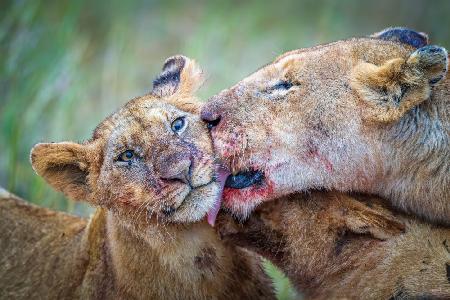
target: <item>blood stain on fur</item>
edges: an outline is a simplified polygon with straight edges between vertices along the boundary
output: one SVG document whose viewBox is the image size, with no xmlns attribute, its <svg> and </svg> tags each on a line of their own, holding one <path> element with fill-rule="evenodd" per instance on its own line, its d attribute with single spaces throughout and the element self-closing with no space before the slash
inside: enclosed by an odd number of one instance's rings
<svg viewBox="0 0 450 300">
<path fill-rule="evenodd" d="M 243 189 L 239 189 L 225 188 L 223 194 L 224 202 L 229 204 L 234 203 L 245 203 L 251 201 L 255 201 L 255 199 L 268 199 L 273 194 L 274 190 L 274 185 L 272 181 L 267 181 L 260 185 L 256 185 Z"/>
</svg>

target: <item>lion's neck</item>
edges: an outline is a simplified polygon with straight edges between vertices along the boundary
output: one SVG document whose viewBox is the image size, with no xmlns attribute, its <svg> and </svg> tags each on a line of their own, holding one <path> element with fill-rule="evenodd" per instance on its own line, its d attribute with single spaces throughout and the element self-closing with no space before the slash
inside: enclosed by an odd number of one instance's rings
<svg viewBox="0 0 450 300">
<path fill-rule="evenodd" d="M 218 291 L 216 284 L 221 284 L 218 276 L 214 279 L 207 275 L 201 274 L 203 270 L 197 265 L 203 252 L 209 247 L 218 248 L 213 230 L 204 224 L 192 224 L 187 227 L 181 225 L 153 226 L 146 228 L 137 228 L 120 220 L 114 214 L 108 213 L 108 242 L 111 254 L 112 267 L 115 278 L 116 289 L 127 298 L 145 298 L 154 299 L 162 297 L 194 299 L 200 297 L 206 291 L 201 289 L 211 284 Z M 168 290 L 167 286 L 178 287 Z M 192 294 L 185 293 L 192 290 Z"/>
<path fill-rule="evenodd" d="M 168 272 L 164 270 L 163 261 L 164 256 L 160 255 L 160 248 L 164 245 L 163 240 L 163 236 L 167 236 L 167 243 L 172 245 L 173 241 L 169 237 L 175 238 L 172 233 L 163 233 L 158 227 L 152 227 L 148 230 L 143 229 L 139 233 L 139 228 L 122 221 L 112 213 L 108 212 L 107 222 L 108 240 L 108 244 L 110 249 L 113 273 L 115 276 L 116 289 L 120 291 L 123 296 L 127 298 L 157 298 L 159 288 L 156 278 L 162 282 L 166 282 L 165 276 Z M 166 257 L 171 255 L 167 252 Z M 160 291 L 162 296 L 165 293 Z"/>
<path fill-rule="evenodd" d="M 450 195 L 449 184 L 450 156 L 449 131 L 449 116 L 450 98 L 447 79 L 447 84 L 436 87 L 430 99 L 412 110 L 397 123 L 387 127 L 387 134 L 382 137 L 382 151 L 384 155 L 383 160 L 385 164 L 383 178 L 378 186 L 378 193 L 391 200 L 394 204 L 402 209 L 432 221 L 450 224 Z"/>
</svg>

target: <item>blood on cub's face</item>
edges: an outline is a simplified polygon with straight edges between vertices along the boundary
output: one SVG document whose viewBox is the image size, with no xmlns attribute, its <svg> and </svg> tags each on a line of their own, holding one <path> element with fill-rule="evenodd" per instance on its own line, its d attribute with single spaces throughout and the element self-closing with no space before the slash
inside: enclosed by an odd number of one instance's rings
<svg viewBox="0 0 450 300">
<path fill-rule="evenodd" d="M 221 193 L 221 185 L 217 182 L 214 158 L 209 134 L 205 125 L 195 113 L 184 111 L 174 105 L 151 97 L 133 100 L 127 107 L 111 118 L 113 124 L 102 127 L 97 134 L 105 138 L 103 163 L 100 169 L 98 181 L 98 190 L 104 194 L 99 195 L 107 206 L 119 212 L 130 207 L 137 214 L 154 217 L 161 222 L 188 222 L 200 220 L 214 205 Z"/>
</svg>

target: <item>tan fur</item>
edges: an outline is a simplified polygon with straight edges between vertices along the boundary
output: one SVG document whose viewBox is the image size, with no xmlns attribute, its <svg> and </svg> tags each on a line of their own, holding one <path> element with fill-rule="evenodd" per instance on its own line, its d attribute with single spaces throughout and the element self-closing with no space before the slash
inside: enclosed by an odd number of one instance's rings
<svg viewBox="0 0 450 300">
<path fill-rule="evenodd" d="M 219 231 L 224 239 L 262 254 L 281 268 L 308 299 L 450 299 L 450 229 L 429 225 L 395 213 L 379 199 L 366 196 L 352 196 L 336 193 L 315 192 L 311 194 L 298 194 L 264 203 L 257 208 L 244 223 L 235 222 L 228 214 L 219 215 L 218 224 Z"/>
<path fill-rule="evenodd" d="M 371 193 L 388 199 L 401 210 L 441 224 L 450 224 L 450 118 L 450 79 L 446 78 L 448 54 L 443 48 L 429 45 L 418 49 L 394 40 L 382 40 L 375 38 L 355 38 L 324 45 L 288 52 L 228 89 L 211 98 L 202 110 L 202 117 L 211 124 L 215 148 L 223 163 L 234 173 L 249 169 L 263 171 L 266 180 L 260 185 L 240 190 L 224 189 L 225 204 L 238 214 L 247 215 L 258 203 L 294 192 L 320 188 Z M 428 37 L 424 36 L 422 42 L 426 42 Z"/>
<path fill-rule="evenodd" d="M 362 111 L 364 120 L 376 122 L 394 122 L 399 120 L 408 111 L 417 105 L 421 103 L 430 96 L 431 88 L 429 82 L 430 78 L 435 78 L 441 75 L 443 67 L 447 68 L 447 53 L 445 52 L 437 56 L 430 66 L 430 62 L 422 62 L 420 56 L 416 51 L 407 59 L 393 59 L 380 66 L 364 62 L 355 66 L 351 73 L 352 82 L 352 86 L 360 95 L 362 100 L 367 107 Z M 402 86 L 408 87 L 409 91 L 406 95 L 402 96 Z M 386 95 L 380 95 L 380 89 L 385 91 Z M 399 103 L 396 103 L 395 99 L 389 99 L 389 97 L 398 98 Z M 386 105 L 380 105 L 380 101 L 387 101 Z"/>
<path fill-rule="evenodd" d="M 152 93 L 131 101 L 100 124 L 89 141 L 81 144 L 69 142 L 36 145 L 31 152 L 32 167 L 53 187 L 74 199 L 87 201 L 99 207 L 89 221 L 29 205 L 11 195 L 3 195 L 0 200 L 0 254 L 1 259 L 0 278 L 0 299 L 31 299 L 239 299 L 274 298 L 270 281 L 263 271 L 259 256 L 219 240 L 212 227 L 202 220 L 220 197 L 221 183 L 217 181 L 211 142 L 206 126 L 199 120 L 197 100 L 191 94 L 199 87 L 200 69 L 193 61 L 179 55 L 166 60 L 162 74 L 155 81 Z M 186 124 L 180 131 L 174 131 L 173 122 L 183 116 Z M 124 152 L 134 150 L 134 158 L 123 162 Z"/>
</svg>

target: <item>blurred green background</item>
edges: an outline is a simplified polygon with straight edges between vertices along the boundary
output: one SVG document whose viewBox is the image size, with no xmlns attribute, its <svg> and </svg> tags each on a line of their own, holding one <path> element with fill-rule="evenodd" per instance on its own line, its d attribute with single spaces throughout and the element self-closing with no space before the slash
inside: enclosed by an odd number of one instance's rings
<svg viewBox="0 0 450 300">
<path fill-rule="evenodd" d="M 208 74 L 208 79 L 200 95 L 204 99 L 229 86 L 285 51 L 354 36 L 363 36 L 390 26 L 405 26 L 428 33 L 433 43 L 450 47 L 450 1 L 390 1 L 386 0 L 370 1 L 195 1 L 32 1 L 3 1 L 0 5 L 0 185 L 37 204 L 82 215 L 90 213 L 87 206 L 69 201 L 46 186 L 44 182 L 34 174 L 29 162 L 29 152 L 33 144 L 43 141 L 82 140 L 89 138 L 92 130 L 104 118 L 129 99 L 150 91 L 153 77 L 157 75 L 166 57 L 176 54 L 183 54 L 196 59 Z M 276 277 L 281 300 L 294 297 L 286 281 L 268 264 L 268 271 Z"/>
</svg>

